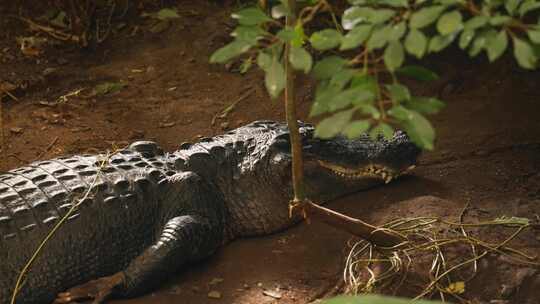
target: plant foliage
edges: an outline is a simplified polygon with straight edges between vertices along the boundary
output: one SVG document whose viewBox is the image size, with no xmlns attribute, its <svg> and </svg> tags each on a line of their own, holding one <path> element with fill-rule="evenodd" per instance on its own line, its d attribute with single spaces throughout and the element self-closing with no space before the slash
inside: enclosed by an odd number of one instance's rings
<svg viewBox="0 0 540 304">
<path fill-rule="evenodd" d="M 417 300 L 413 302 L 409 299 L 376 295 L 365 295 L 363 296 L 341 296 L 326 300 L 322 301 L 322 304 L 408 304 L 412 303 L 417 304 L 437 304 L 442 302 L 435 301 Z"/>
<path fill-rule="evenodd" d="M 284 61 L 288 60 L 294 69 L 302 73 L 309 74 L 318 81 L 310 115 L 323 117 L 317 127 L 316 135 L 326 138 L 341 134 L 352 138 L 366 132 L 374 136 L 392 137 L 394 126 L 404 128 L 416 144 L 425 149 L 433 149 L 435 132 L 426 115 L 435 114 L 444 107 L 444 103 L 436 98 L 427 96 L 413 96 L 408 88 L 399 80 L 403 77 L 424 81 L 436 80 L 438 75 L 424 67 L 407 64 L 407 57 L 422 59 L 428 54 L 440 52 L 454 43 L 471 57 L 485 53 L 491 63 L 498 59 L 506 52 L 511 52 L 520 67 L 527 69 L 537 68 L 540 55 L 540 20 L 538 16 L 540 0 L 348 0 L 349 5 L 340 17 L 340 22 L 324 28 L 312 26 L 313 21 L 319 14 L 323 18 L 334 10 L 326 0 L 297 1 L 300 5 L 300 12 L 290 12 L 286 0 L 270 2 L 268 10 L 257 7 L 244 8 L 231 16 L 238 21 L 238 27 L 233 31 L 234 41 L 213 53 L 210 62 L 223 63 L 243 54 L 256 61 L 258 65 L 265 73 L 265 85 L 270 95 L 275 99 L 283 90 L 286 83 L 285 78 Z M 282 19 L 292 13 L 299 15 L 295 26 L 286 26 Z M 283 58 L 285 42 L 291 42 L 292 47 L 289 58 Z"/>
</svg>

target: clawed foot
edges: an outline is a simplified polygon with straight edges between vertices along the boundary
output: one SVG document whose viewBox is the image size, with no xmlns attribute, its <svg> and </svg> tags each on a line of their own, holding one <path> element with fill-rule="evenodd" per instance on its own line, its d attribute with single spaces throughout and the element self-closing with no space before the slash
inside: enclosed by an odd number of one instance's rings
<svg viewBox="0 0 540 304">
<path fill-rule="evenodd" d="M 120 285 L 124 280 L 124 276 L 121 272 L 114 275 L 93 280 L 67 290 L 66 292 L 59 293 L 53 304 L 61 304 L 74 303 L 75 301 L 92 300 L 92 304 L 100 304 L 110 296 L 115 287 Z"/>
</svg>

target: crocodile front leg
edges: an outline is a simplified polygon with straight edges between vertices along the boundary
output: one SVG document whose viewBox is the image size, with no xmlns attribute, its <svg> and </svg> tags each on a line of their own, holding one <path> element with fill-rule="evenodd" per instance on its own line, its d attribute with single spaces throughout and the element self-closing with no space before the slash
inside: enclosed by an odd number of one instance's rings
<svg viewBox="0 0 540 304">
<path fill-rule="evenodd" d="M 163 280 L 178 270 L 183 265 L 189 262 L 202 259 L 212 254 L 223 243 L 223 213 L 215 210 L 222 208 L 220 198 L 212 189 L 197 176 L 193 174 L 189 178 L 189 182 L 178 187 L 181 191 L 188 191 L 189 195 L 181 194 L 182 200 L 189 200 L 190 215 L 180 215 L 168 220 L 155 244 L 148 248 L 139 256 L 133 260 L 125 270 L 107 277 L 100 278 L 70 289 L 58 295 L 54 303 L 71 303 L 75 301 L 92 299 L 94 304 L 101 303 L 111 295 L 126 297 L 136 296 L 147 292 L 155 288 Z M 186 182 L 185 173 L 184 177 L 175 179 L 173 175 L 172 180 Z M 187 205 L 183 202 L 179 202 L 180 206 Z"/>
</svg>

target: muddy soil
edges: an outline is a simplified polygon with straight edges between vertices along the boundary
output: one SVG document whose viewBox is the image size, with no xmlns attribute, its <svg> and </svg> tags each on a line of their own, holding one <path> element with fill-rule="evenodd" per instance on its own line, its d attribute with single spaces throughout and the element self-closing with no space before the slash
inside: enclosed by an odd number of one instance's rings
<svg viewBox="0 0 540 304">
<path fill-rule="evenodd" d="M 257 119 L 284 120 L 281 101 L 269 101 L 259 72 L 251 71 L 244 75 L 208 63 L 209 54 L 229 40 L 228 33 L 234 25 L 228 18 L 233 7 L 202 1 L 179 1 L 178 6 L 180 17 L 169 28 L 159 33 L 134 29 L 142 20 L 131 21 L 95 50 L 85 51 L 63 44 L 45 46 L 43 54 L 33 57 L 22 55 L 14 37 L 31 35 L 23 24 L 6 16 L 8 8 L 0 8 L 0 79 L 19 87 L 11 92 L 17 100 L 5 96 L 3 100 L 3 126 L 5 134 L 3 169 L 11 169 L 35 160 L 66 154 L 101 151 L 123 146 L 137 139 L 155 140 L 168 150 L 174 149 L 182 142 L 216 134 Z M 332 203 L 331 208 L 376 224 L 381 224 L 395 217 L 439 216 L 456 220 L 465 205 L 470 204 L 464 220 L 471 222 L 505 216 L 516 216 L 537 219 L 540 214 L 540 73 L 521 71 L 509 57 L 498 64 L 489 66 L 483 58 L 472 62 L 451 51 L 430 59 L 430 66 L 441 75 L 441 79 L 431 84 L 416 84 L 416 95 L 437 95 L 447 101 L 447 108 L 433 119 L 438 135 L 436 151 L 424 154 L 415 173 L 387 186 L 350 196 Z M 140 298 L 111 302 L 128 304 L 163 303 L 305 303 L 336 292 L 341 286 L 343 265 L 350 235 L 318 223 L 303 223 L 286 231 L 266 237 L 235 241 L 204 262 L 188 267 L 153 293 Z M 493 254 L 480 264 L 476 278 L 467 283 L 463 297 L 473 303 L 540 303 L 540 279 L 538 267 L 519 265 Z M 532 229 L 522 233 L 511 245 L 532 255 L 540 253 L 540 231 Z M 91 96 L 90 89 L 104 82 L 122 82 L 127 85 L 118 92 L 101 96 Z M 299 104 L 301 118 L 306 119 L 312 90 L 308 81 L 302 81 Z M 512 230 L 498 228 L 481 232 L 481 237 L 494 242 L 502 240 Z M 215 116 L 240 98 L 238 103 L 226 118 L 213 120 Z M 281 299 L 262 294 L 264 290 L 277 290 Z M 208 298 L 209 291 L 219 291 L 220 299 Z M 398 294 L 407 295 L 410 288 L 404 287 Z"/>
</svg>

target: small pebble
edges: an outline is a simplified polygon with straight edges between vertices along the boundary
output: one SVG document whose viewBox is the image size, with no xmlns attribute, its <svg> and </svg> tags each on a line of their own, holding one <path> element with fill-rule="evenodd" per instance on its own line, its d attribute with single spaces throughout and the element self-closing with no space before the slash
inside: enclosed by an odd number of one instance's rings
<svg viewBox="0 0 540 304">
<path fill-rule="evenodd" d="M 14 127 L 10 128 L 10 131 L 15 134 L 21 134 L 23 132 L 23 128 L 19 127 Z"/>
<path fill-rule="evenodd" d="M 166 128 L 174 126 L 177 123 L 173 122 L 161 122 L 163 123 L 159 123 L 159 127 L 162 128 Z"/>
<path fill-rule="evenodd" d="M 222 278 L 215 277 L 217 278 L 213 278 L 209 283 L 209 285 L 215 285 L 223 282 L 225 280 Z"/>
<path fill-rule="evenodd" d="M 268 290 L 264 290 L 263 293 L 265 295 L 276 299 L 280 299 L 282 298 L 282 294 L 276 291 Z"/>
<path fill-rule="evenodd" d="M 222 296 L 220 292 L 218 291 L 210 291 L 207 296 L 208 296 L 208 298 L 216 299 L 220 299 Z"/>
<path fill-rule="evenodd" d="M 48 76 L 56 72 L 58 70 L 55 68 L 49 68 L 51 67 L 44 69 L 42 73 L 43 76 Z"/>
</svg>

